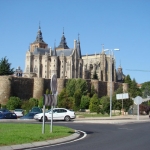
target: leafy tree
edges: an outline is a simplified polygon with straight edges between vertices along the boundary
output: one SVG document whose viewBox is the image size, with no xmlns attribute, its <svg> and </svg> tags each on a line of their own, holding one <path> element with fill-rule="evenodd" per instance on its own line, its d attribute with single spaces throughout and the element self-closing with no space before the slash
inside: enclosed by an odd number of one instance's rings
<svg viewBox="0 0 150 150">
<path fill-rule="evenodd" d="M 130 94 L 131 97 L 134 98 L 137 96 L 142 96 L 142 92 L 141 91 L 137 86 L 136 80 L 134 78 L 131 84 L 131 86 L 129 90 Z"/>
<path fill-rule="evenodd" d="M 147 98 L 147 96 L 150 96 L 150 81 L 143 83 L 141 87 L 141 90 L 143 94 L 143 98 Z"/>
<path fill-rule="evenodd" d="M 89 107 L 90 101 L 90 97 L 88 96 L 84 96 L 84 94 L 81 98 L 80 109 L 88 109 Z"/>
<path fill-rule="evenodd" d="M 11 68 L 11 63 L 8 62 L 8 58 L 7 60 L 5 56 L 4 59 L 3 57 L 0 61 L 0 75 L 10 75 L 14 74 L 14 68 Z"/>
<path fill-rule="evenodd" d="M 108 114 L 110 113 L 110 100 L 109 96 L 104 96 L 100 98 L 100 105 L 102 105 L 102 110 Z"/>
<path fill-rule="evenodd" d="M 130 75 L 128 75 L 125 77 L 125 81 L 123 82 L 128 83 L 128 88 L 130 88 L 132 83 L 132 81 L 130 77 Z"/>
<path fill-rule="evenodd" d="M 98 76 L 95 70 L 94 72 L 92 80 L 93 79 L 97 79 L 98 81 Z"/>
<path fill-rule="evenodd" d="M 96 92 L 93 84 L 91 87 L 91 91 L 90 96 L 92 97 Z"/>
<path fill-rule="evenodd" d="M 69 109 L 73 109 L 74 99 L 73 97 L 69 97 L 67 92 L 66 91 L 65 87 L 58 96 L 58 107 L 63 107 Z"/>
<path fill-rule="evenodd" d="M 91 112 L 97 112 L 97 110 L 99 106 L 99 102 L 98 95 L 96 94 L 94 94 L 90 101 L 90 107 L 89 105 L 90 111 Z"/>
<path fill-rule="evenodd" d="M 10 97 L 6 105 L 7 109 L 12 110 L 16 109 L 17 108 L 21 108 L 22 101 L 21 101 L 19 97 Z"/>
<path fill-rule="evenodd" d="M 87 82 L 83 79 L 69 79 L 67 82 L 66 87 L 66 91 L 70 97 L 73 97 L 75 92 L 75 91 L 80 90 L 82 94 L 82 95 L 86 95 L 88 90 L 86 89 L 88 89 Z"/>
<path fill-rule="evenodd" d="M 33 107 L 36 106 L 38 107 L 38 99 L 32 98 L 31 99 L 30 97 L 29 102 L 33 104 Z"/>
<path fill-rule="evenodd" d="M 27 111 L 25 112 L 29 112 L 32 108 L 32 107 L 36 105 L 33 105 L 36 103 L 33 101 L 26 100 L 24 101 L 23 102 L 21 108 L 25 110 Z"/>
<path fill-rule="evenodd" d="M 81 99 L 82 95 L 80 88 L 79 90 L 76 90 L 73 97 L 74 97 L 74 110 L 79 110 L 80 108 Z"/>
<path fill-rule="evenodd" d="M 39 100 L 38 106 L 41 108 L 43 108 L 43 103 L 44 97 L 42 96 Z"/>
</svg>

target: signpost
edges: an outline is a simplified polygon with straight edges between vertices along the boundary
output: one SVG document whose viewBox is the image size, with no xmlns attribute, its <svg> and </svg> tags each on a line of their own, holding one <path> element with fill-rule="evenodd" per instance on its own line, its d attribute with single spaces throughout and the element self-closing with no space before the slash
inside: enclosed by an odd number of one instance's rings
<svg viewBox="0 0 150 150">
<path fill-rule="evenodd" d="M 54 75 L 52 75 L 50 85 L 52 93 L 53 94 L 44 94 L 43 107 L 43 123 L 42 132 L 44 135 L 45 129 L 45 106 L 51 106 L 51 125 L 50 132 L 52 132 L 53 126 L 53 107 L 57 105 L 57 77 L 54 73 Z"/>
<path fill-rule="evenodd" d="M 137 106 L 137 120 L 139 120 L 139 106 L 143 101 L 142 97 L 138 96 L 134 98 L 131 99 L 135 101 L 134 102 Z"/>
<path fill-rule="evenodd" d="M 123 110 L 123 99 L 128 99 L 129 97 L 128 93 L 122 93 L 120 94 L 116 94 L 116 98 L 117 100 L 122 99 L 122 112 Z"/>
<path fill-rule="evenodd" d="M 54 75 L 52 75 L 51 80 L 51 89 L 53 97 L 53 98 L 54 99 L 54 96 L 56 94 L 57 90 L 57 77 L 54 73 Z M 53 106 L 55 104 L 57 103 L 54 102 L 55 100 L 53 100 L 53 102 L 53 105 L 52 104 L 51 107 L 51 134 L 53 130 Z M 58 96 L 56 96 L 56 97 L 57 97 Z"/>
</svg>

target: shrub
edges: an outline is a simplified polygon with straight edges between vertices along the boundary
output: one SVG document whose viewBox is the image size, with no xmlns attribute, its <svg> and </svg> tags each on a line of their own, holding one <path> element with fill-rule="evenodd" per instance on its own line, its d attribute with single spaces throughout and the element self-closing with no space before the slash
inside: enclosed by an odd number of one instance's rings
<svg viewBox="0 0 150 150">
<path fill-rule="evenodd" d="M 21 105 L 22 103 L 19 97 L 10 97 L 6 105 L 7 109 L 12 110 L 16 109 L 17 108 L 21 108 Z"/>
</svg>

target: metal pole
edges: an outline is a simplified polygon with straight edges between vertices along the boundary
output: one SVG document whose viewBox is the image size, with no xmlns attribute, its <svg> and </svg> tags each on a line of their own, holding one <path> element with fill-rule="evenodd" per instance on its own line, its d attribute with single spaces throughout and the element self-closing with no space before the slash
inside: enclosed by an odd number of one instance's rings
<svg viewBox="0 0 150 150">
<path fill-rule="evenodd" d="M 42 134 L 46 133 L 45 132 L 45 103 L 43 106 L 43 123 L 42 130 Z"/>
<path fill-rule="evenodd" d="M 112 115 L 111 113 L 113 112 L 111 112 L 112 108 L 112 62 L 111 58 L 112 60 L 111 55 L 111 50 L 109 50 L 110 52 L 110 119 Z"/>
<path fill-rule="evenodd" d="M 53 106 L 51 106 L 51 129 L 50 131 L 52 134 L 53 130 Z"/>
</svg>

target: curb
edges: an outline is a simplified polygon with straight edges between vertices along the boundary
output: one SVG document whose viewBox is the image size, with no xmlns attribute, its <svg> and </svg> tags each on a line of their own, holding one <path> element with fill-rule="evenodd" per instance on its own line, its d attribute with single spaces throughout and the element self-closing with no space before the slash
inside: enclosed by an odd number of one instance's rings
<svg viewBox="0 0 150 150">
<path fill-rule="evenodd" d="M 53 140 L 42 141 L 30 143 L 21 144 L 6 146 L 0 146 L 0 150 L 17 150 L 29 148 L 33 148 L 38 147 L 51 145 L 60 143 L 64 143 L 75 139 L 79 137 L 80 135 L 80 133 L 76 130 L 75 129 L 75 133 L 69 136 Z"/>
</svg>

